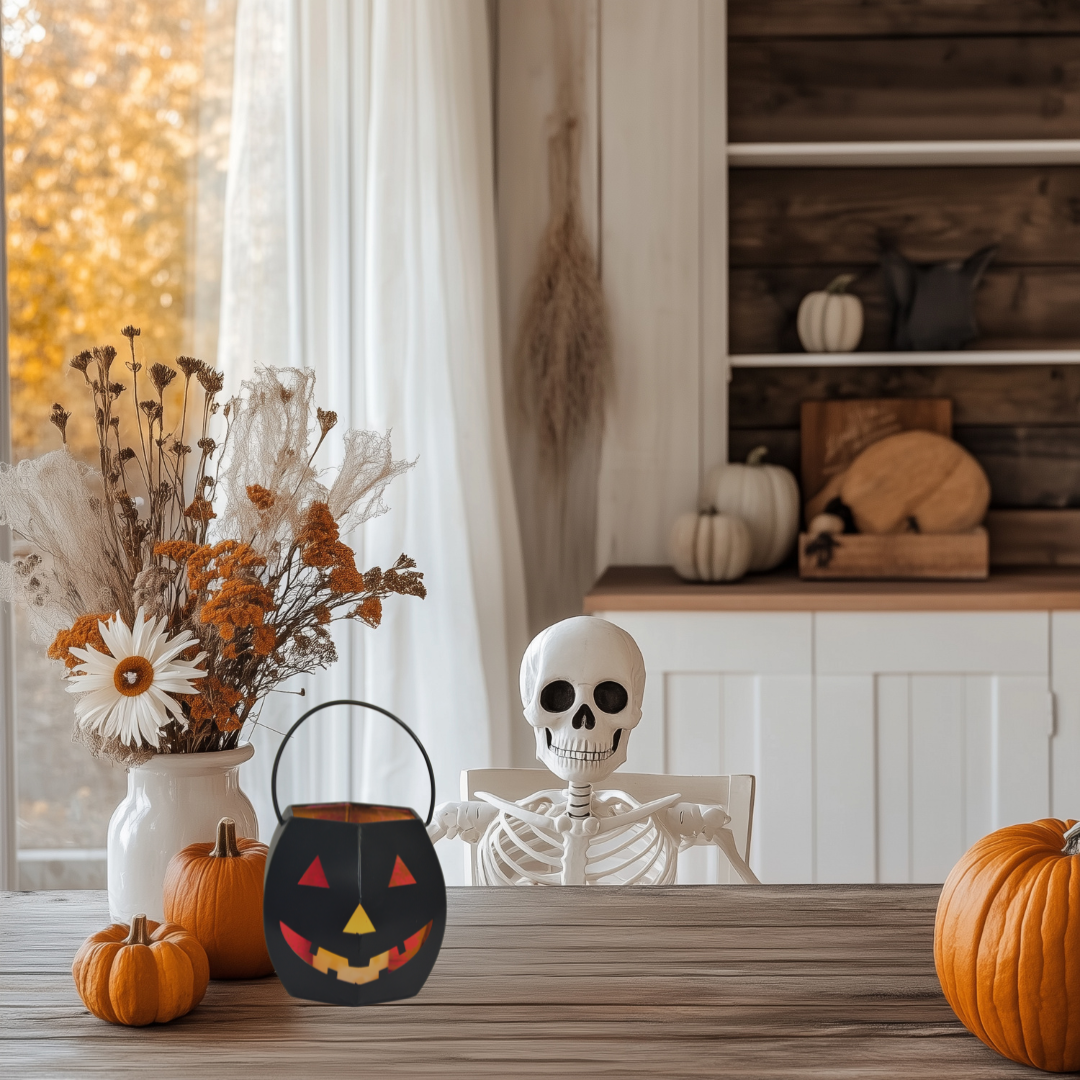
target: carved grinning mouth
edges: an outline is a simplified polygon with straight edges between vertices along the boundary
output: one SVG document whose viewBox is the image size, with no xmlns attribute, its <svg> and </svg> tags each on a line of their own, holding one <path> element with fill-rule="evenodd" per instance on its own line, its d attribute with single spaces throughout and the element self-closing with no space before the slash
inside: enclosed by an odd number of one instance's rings
<svg viewBox="0 0 1080 1080">
<path fill-rule="evenodd" d="M 282 921 L 278 921 L 286 943 L 300 959 L 326 975 L 333 971 L 339 981 L 360 984 L 375 981 L 384 970 L 394 971 L 403 966 L 417 954 L 432 929 L 433 920 L 404 941 L 404 952 L 396 947 L 372 957 L 365 966 L 351 966 L 345 958 L 321 947 L 313 955 L 310 941 L 293 931 Z"/>
<path fill-rule="evenodd" d="M 612 746 L 594 751 L 566 748 L 554 743 L 551 730 L 545 728 L 547 747 L 555 756 L 567 760 L 594 762 L 605 760 L 613 755 L 619 747 L 622 729 L 617 729 L 614 735 Z"/>
</svg>

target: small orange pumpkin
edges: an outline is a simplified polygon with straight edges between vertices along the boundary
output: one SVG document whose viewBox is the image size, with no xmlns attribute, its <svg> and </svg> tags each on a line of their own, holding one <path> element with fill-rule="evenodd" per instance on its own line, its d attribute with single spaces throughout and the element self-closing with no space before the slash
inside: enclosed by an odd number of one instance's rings
<svg viewBox="0 0 1080 1080">
<path fill-rule="evenodd" d="M 264 938 L 262 904 L 267 846 L 253 839 L 237 838 L 233 820 L 224 817 L 218 824 L 216 842 L 191 844 L 172 858 L 167 869 L 163 887 L 165 917 L 189 930 L 205 948 L 209 961 L 210 977 L 217 979 L 254 978 L 269 975 L 273 969 Z"/>
<path fill-rule="evenodd" d="M 1080 988 L 1080 824 L 1051 819 L 999 829 L 975 843 L 951 871 L 939 899 L 935 927 L 935 964 L 945 997 L 962 1023 L 985 1043 L 1012 1060 L 1048 1071 L 1080 1070 L 1080 1015 L 1076 1010 Z"/>
<path fill-rule="evenodd" d="M 111 1023 L 135 1026 L 166 1022 L 187 1013 L 201 1001 L 208 985 L 209 971 L 206 954 L 197 940 L 180 926 L 168 923 L 157 924 L 141 914 L 133 917 L 130 926 L 114 924 L 86 939 L 74 958 L 72 972 L 79 995 L 92 1014 Z"/>
</svg>

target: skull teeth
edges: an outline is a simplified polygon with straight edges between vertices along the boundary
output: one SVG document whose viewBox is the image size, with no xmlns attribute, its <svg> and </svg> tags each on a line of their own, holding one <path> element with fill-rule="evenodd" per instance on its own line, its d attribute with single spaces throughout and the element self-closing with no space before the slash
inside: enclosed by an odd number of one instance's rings
<svg viewBox="0 0 1080 1080">
<path fill-rule="evenodd" d="M 614 747 L 594 751 L 566 748 L 561 747 L 553 742 L 549 744 L 549 748 L 556 756 L 566 759 L 582 761 L 600 761 L 611 757 L 615 752 Z"/>
</svg>

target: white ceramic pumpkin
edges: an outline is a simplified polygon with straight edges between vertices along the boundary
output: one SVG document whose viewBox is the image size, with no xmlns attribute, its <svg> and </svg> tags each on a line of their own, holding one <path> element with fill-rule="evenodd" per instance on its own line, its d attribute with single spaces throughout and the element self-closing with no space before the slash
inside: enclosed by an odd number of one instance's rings
<svg viewBox="0 0 1080 1080">
<path fill-rule="evenodd" d="M 669 554 L 673 568 L 684 579 L 694 581 L 731 581 L 740 578 L 746 571 L 751 561 L 752 545 L 749 528 L 742 519 L 705 510 L 700 513 L 692 512 L 681 515 L 676 519 L 669 536 Z"/>
<path fill-rule="evenodd" d="M 823 291 L 811 292 L 803 298 L 798 309 L 797 322 L 798 335 L 803 346 L 810 353 L 854 352 L 860 342 L 863 330 L 863 310 L 859 298 L 845 291 L 855 278 L 851 273 L 837 276 Z"/>
<path fill-rule="evenodd" d="M 707 475 L 702 495 L 702 505 L 714 507 L 720 514 L 733 515 L 745 521 L 750 531 L 752 552 L 749 570 L 754 571 L 770 570 L 781 563 L 791 550 L 797 536 L 800 518 L 800 497 L 797 481 L 791 472 L 784 467 L 763 463 L 768 447 L 760 446 L 751 451 L 745 464 L 724 464 L 713 467 Z"/>
</svg>

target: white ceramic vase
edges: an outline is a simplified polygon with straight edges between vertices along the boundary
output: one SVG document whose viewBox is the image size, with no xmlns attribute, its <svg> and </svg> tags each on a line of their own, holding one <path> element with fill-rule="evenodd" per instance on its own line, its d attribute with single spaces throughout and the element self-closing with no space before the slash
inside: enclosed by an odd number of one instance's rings
<svg viewBox="0 0 1080 1080">
<path fill-rule="evenodd" d="M 239 766 L 255 752 L 250 743 L 232 750 L 189 754 L 156 755 L 144 764 L 128 769 L 128 793 L 110 819 L 107 844 L 107 869 L 110 912 L 114 921 L 128 923 L 135 914 L 145 913 L 150 920 L 164 920 L 162 889 L 168 861 L 189 843 L 214 841 L 218 821 L 224 816 L 235 820 L 237 837 L 259 838 L 257 820 L 253 806 L 239 786 Z"/>
</svg>

